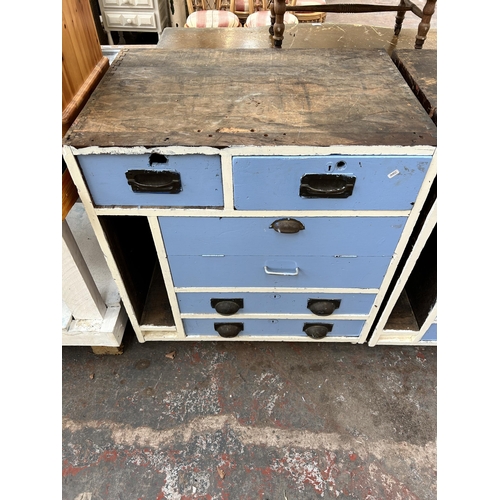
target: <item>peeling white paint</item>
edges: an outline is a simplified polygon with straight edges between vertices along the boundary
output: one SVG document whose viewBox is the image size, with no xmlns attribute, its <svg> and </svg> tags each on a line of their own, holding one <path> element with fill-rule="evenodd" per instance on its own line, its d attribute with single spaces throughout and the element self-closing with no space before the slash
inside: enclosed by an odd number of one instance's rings
<svg viewBox="0 0 500 500">
<path fill-rule="evenodd" d="M 364 146 L 354 145 L 316 146 L 307 147 L 303 146 L 226 146 L 222 152 L 234 155 L 306 155 L 363 154 L 374 156 L 375 149 L 378 155 L 433 155 L 437 147 L 432 146 L 390 146 L 382 145 Z M 206 146 L 171 146 L 147 148 L 142 146 L 124 147 L 115 146 L 105 147 L 94 146 L 79 148 L 73 146 L 63 145 L 63 152 L 69 149 L 74 155 L 89 154 L 146 154 L 155 153 L 168 155 L 179 154 L 190 154 L 221 155 L 221 149 Z"/>
</svg>

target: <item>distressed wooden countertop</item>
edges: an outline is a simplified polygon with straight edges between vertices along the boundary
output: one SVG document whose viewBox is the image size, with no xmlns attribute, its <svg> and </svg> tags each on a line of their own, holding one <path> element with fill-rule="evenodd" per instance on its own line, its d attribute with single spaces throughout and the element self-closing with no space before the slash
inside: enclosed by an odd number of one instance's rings
<svg viewBox="0 0 500 500">
<path fill-rule="evenodd" d="M 211 147 L 277 145 L 312 146 L 355 145 L 436 145 L 437 128 L 419 103 L 386 51 L 382 49 L 251 49 L 183 49 L 141 48 L 135 47 L 121 51 L 62 142 L 77 148 L 93 146 L 107 147 L 116 146 L 207 146 Z"/>
<path fill-rule="evenodd" d="M 437 50 L 424 50 L 398 49 L 392 53 L 392 58 L 398 68 L 412 90 L 424 108 L 429 114 L 435 123 L 437 123 Z"/>
</svg>

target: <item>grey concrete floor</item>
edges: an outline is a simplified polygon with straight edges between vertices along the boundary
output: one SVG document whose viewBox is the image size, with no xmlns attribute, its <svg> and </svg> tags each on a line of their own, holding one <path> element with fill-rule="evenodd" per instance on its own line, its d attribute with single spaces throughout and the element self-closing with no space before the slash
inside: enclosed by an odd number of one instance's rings
<svg viewBox="0 0 500 500">
<path fill-rule="evenodd" d="M 154 342 L 139 344 L 132 331 L 127 329 L 123 354 L 98 356 L 86 347 L 63 347 L 63 425 L 62 500 L 252 499 L 289 500 L 323 498 L 340 499 L 435 500 L 437 480 L 436 435 L 436 347 L 369 347 L 365 345 L 308 343 Z"/>
<path fill-rule="evenodd" d="M 306 500 L 319 498 L 345 500 L 433 500 L 437 498 L 437 349 L 433 347 L 377 346 L 311 343 L 151 342 L 140 345 L 129 326 L 125 333 L 123 354 L 98 356 L 88 347 L 62 347 L 62 500 L 228 500 Z M 384 40 L 389 36 L 395 20 L 392 13 L 359 16 L 327 21 L 381 27 Z M 412 45 L 418 20 L 408 13 L 400 41 L 405 48 Z M 435 30 L 423 48 L 436 48 Z M 356 27 L 352 32 L 366 35 L 373 29 Z M 156 43 L 148 40 L 131 43 Z"/>
</svg>

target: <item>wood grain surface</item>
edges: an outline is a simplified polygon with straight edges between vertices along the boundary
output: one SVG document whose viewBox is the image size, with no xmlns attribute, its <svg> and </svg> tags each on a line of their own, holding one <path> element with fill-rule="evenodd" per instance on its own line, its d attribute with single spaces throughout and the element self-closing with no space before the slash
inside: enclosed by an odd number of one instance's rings
<svg viewBox="0 0 500 500">
<path fill-rule="evenodd" d="M 74 0 L 62 0 L 62 137 L 66 134 L 69 128 L 109 66 L 109 60 L 102 54 L 90 5 L 88 1 Z M 64 169 L 62 180 L 62 218 L 63 222 L 78 197 L 77 190 L 68 171 Z"/>
<path fill-rule="evenodd" d="M 352 145 L 436 145 L 436 127 L 419 103 L 387 53 L 381 49 L 366 50 L 298 49 L 291 51 L 262 49 L 246 50 L 193 49 L 189 50 L 141 49 L 122 49 L 63 142 L 74 147 L 103 146 L 201 146 L 224 147 L 234 145 L 288 145 L 311 146 Z"/>
<path fill-rule="evenodd" d="M 103 55 L 99 42 L 89 1 L 71 0 L 62 0 L 62 90 L 63 136 L 78 112 L 108 67 L 108 60 Z"/>
<path fill-rule="evenodd" d="M 392 55 L 393 60 L 410 87 L 424 108 L 437 124 L 437 50 L 415 50 L 403 49 L 401 50 L 395 50 Z"/>
</svg>

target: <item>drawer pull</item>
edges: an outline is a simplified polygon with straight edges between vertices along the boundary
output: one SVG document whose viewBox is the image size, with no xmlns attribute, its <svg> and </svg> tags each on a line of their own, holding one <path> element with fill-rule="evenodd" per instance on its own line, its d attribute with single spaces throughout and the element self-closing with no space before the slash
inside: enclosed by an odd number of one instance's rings
<svg viewBox="0 0 500 500">
<path fill-rule="evenodd" d="M 239 310 L 243 307 L 243 299 L 211 299 L 211 307 L 215 309 L 217 313 L 227 316 L 235 314 Z"/>
<path fill-rule="evenodd" d="M 313 299 L 309 299 L 307 304 L 307 308 L 314 314 L 320 316 L 324 316 L 331 315 L 334 311 L 340 307 L 341 300 L 335 300 Z"/>
<path fill-rule="evenodd" d="M 356 177 L 337 174 L 306 174 L 301 179 L 300 189 L 299 193 L 301 197 L 310 198 L 346 198 L 352 195 Z"/>
<path fill-rule="evenodd" d="M 294 219 L 286 218 L 284 219 L 280 219 L 273 222 L 270 226 L 274 230 L 279 233 L 287 233 L 285 234 L 297 233 L 301 230 L 305 230 L 305 226 L 299 221 Z"/>
<path fill-rule="evenodd" d="M 332 324 L 310 323 L 305 323 L 303 330 L 309 337 L 316 339 L 324 338 L 328 333 L 332 331 L 333 326 Z"/>
<path fill-rule="evenodd" d="M 243 323 L 215 323 L 214 326 L 215 329 L 220 336 L 226 338 L 232 338 L 237 336 L 243 329 Z"/>
<path fill-rule="evenodd" d="M 265 265 L 264 268 L 265 273 L 269 275 L 291 276 L 297 276 L 299 273 L 299 268 L 295 266 L 295 269 L 291 270 L 274 270 Z"/>
<path fill-rule="evenodd" d="M 176 194 L 182 190 L 180 175 L 178 172 L 168 171 L 133 170 L 131 170 L 126 172 L 127 181 L 134 192 L 154 192 Z"/>
</svg>

